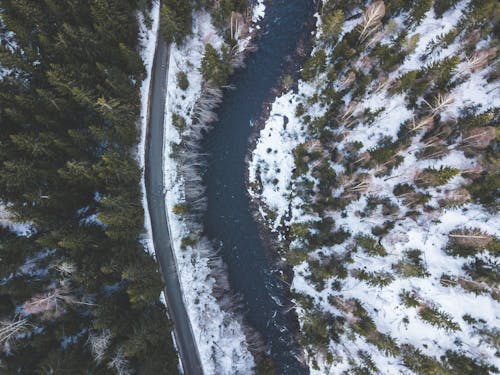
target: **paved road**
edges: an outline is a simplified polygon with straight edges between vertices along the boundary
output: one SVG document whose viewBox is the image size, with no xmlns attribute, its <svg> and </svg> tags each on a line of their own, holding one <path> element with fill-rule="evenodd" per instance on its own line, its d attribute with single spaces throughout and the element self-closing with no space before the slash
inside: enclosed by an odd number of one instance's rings
<svg viewBox="0 0 500 375">
<path fill-rule="evenodd" d="M 175 259 L 171 245 L 168 221 L 166 211 L 164 196 L 163 155 L 164 115 L 169 54 L 169 47 L 160 35 L 156 49 L 153 67 L 152 87 L 150 97 L 150 113 L 148 134 L 146 150 L 146 168 L 145 173 L 147 198 L 152 227 L 154 245 L 157 258 L 160 264 L 165 286 L 165 293 L 169 314 L 174 324 L 174 331 L 177 345 L 185 373 L 189 375 L 203 375 L 200 359 L 183 299 L 177 271 Z"/>
</svg>

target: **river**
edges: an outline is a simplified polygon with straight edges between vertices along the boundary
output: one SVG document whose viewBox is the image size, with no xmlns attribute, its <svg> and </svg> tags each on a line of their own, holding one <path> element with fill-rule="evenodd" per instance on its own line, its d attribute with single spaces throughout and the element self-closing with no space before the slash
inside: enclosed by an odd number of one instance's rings
<svg viewBox="0 0 500 375">
<path fill-rule="evenodd" d="M 235 86 L 235 90 L 226 91 L 224 100 L 217 112 L 219 119 L 214 125 L 214 130 L 207 135 L 202 147 L 208 155 L 208 163 L 204 178 L 207 187 L 208 209 L 205 219 L 206 234 L 221 247 L 221 255 L 227 265 L 232 290 L 242 296 L 245 309 L 245 318 L 263 337 L 267 348 L 277 367 L 279 374 L 288 375 L 309 373 L 296 358 L 298 348 L 293 332 L 297 330 L 297 323 L 292 314 L 285 311 L 289 305 L 288 286 L 277 277 L 265 246 L 260 239 L 257 224 L 251 214 L 250 203 L 245 186 L 246 156 L 248 149 L 248 141 L 252 131 L 250 124 L 261 116 L 263 103 L 270 98 L 272 88 L 276 86 L 299 42 L 309 31 L 315 8 L 314 0 L 273 0 L 267 2 L 266 15 L 260 24 L 262 28 L 255 42 L 259 50 L 245 58 L 246 68 L 236 72 L 231 79 L 231 84 Z"/>
</svg>

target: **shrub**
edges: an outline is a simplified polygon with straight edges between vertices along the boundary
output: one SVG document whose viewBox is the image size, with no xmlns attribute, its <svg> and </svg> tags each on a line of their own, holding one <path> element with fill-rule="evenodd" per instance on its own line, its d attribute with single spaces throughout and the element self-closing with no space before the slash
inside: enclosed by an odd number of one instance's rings
<svg viewBox="0 0 500 375">
<path fill-rule="evenodd" d="M 421 250 L 415 249 L 410 249 L 403 252 L 403 258 L 397 263 L 392 265 L 392 269 L 399 275 L 406 277 L 426 277 L 430 275 L 426 270 L 423 263 L 422 254 Z"/>
<path fill-rule="evenodd" d="M 197 244 L 199 240 L 199 236 L 198 235 L 194 233 L 190 233 L 190 234 L 186 236 L 181 239 L 181 248 L 182 250 L 186 250 L 188 247 L 192 247 Z"/>
<path fill-rule="evenodd" d="M 297 117 L 301 117 L 305 112 L 305 109 L 303 103 L 299 103 L 296 107 L 295 114 Z"/>
<path fill-rule="evenodd" d="M 403 290 L 399 295 L 400 298 L 403 303 L 406 307 L 416 307 L 420 306 L 420 303 L 415 293 L 405 290 Z"/>
<path fill-rule="evenodd" d="M 365 252 L 373 256 L 377 255 L 380 256 L 386 256 L 387 253 L 384 247 L 378 243 L 376 239 L 368 235 L 361 234 L 355 237 L 356 242 L 358 246 L 362 248 Z"/>
<path fill-rule="evenodd" d="M 394 281 L 394 277 L 391 273 L 383 271 L 368 272 L 362 269 L 356 269 L 352 271 L 352 276 L 359 280 L 365 281 L 368 285 L 382 288 L 388 285 L 393 281 Z"/>
<path fill-rule="evenodd" d="M 446 252 L 451 255 L 455 256 L 468 257 L 486 249 L 490 243 L 493 243 L 493 236 L 483 232 L 479 229 L 475 228 L 466 228 L 464 229 L 458 229 L 454 230 L 449 233 L 449 240 L 446 248 Z"/>
<path fill-rule="evenodd" d="M 396 222 L 392 221 L 388 221 L 390 220 L 386 221 L 381 225 L 378 225 L 371 228 L 371 233 L 375 236 L 380 237 L 384 236 L 389 233 L 390 230 L 394 228 Z"/>
<path fill-rule="evenodd" d="M 434 10 L 437 17 L 437 18 L 441 18 L 444 12 L 445 12 L 456 5 L 459 1 L 460 0 L 435 0 L 434 5 Z"/>
<path fill-rule="evenodd" d="M 472 197 L 474 201 L 481 203 L 485 207 L 494 211 L 498 210 L 500 194 L 500 174 L 497 172 L 491 172 L 477 179 L 466 187 Z"/>
<path fill-rule="evenodd" d="M 184 215 L 188 213 L 188 205 L 185 203 L 181 203 L 183 204 L 176 204 L 172 209 L 173 213 L 177 215 Z"/>
<path fill-rule="evenodd" d="M 179 88 L 184 91 L 188 89 L 189 85 L 189 81 L 186 73 L 182 71 L 179 71 L 176 76 Z"/>
<path fill-rule="evenodd" d="M 383 164 L 385 163 L 396 154 L 400 146 L 399 142 L 391 142 L 390 138 L 386 138 L 380 141 L 380 146 L 370 150 L 369 151 L 371 159 L 375 161 L 378 164 Z"/>
<path fill-rule="evenodd" d="M 427 187 L 432 187 L 444 185 L 461 171 L 458 169 L 446 166 L 446 167 L 441 166 L 439 170 L 431 167 L 425 169 L 420 173 L 419 173 L 415 179 L 415 182 L 417 186 L 422 188 Z"/>
<path fill-rule="evenodd" d="M 441 328 L 443 328 L 449 331 L 455 331 L 460 330 L 459 325 L 453 321 L 451 316 L 445 312 L 441 311 L 435 307 L 431 306 L 424 306 L 419 310 L 418 314 L 423 320 L 428 322 L 432 325 Z"/>
<path fill-rule="evenodd" d="M 313 55 L 307 60 L 303 67 L 301 74 L 302 79 L 306 81 L 310 81 L 314 79 L 318 74 L 324 72 L 326 68 L 326 53 L 324 49 L 320 49 Z"/>
<path fill-rule="evenodd" d="M 220 54 L 209 42 L 205 46 L 205 52 L 201 64 L 201 70 L 204 81 L 209 85 L 219 87 L 226 85 L 232 70 L 229 52 L 226 46 L 222 46 Z"/>
<path fill-rule="evenodd" d="M 176 128 L 179 133 L 181 133 L 187 128 L 187 124 L 186 121 L 183 116 L 178 114 L 174 112 L 173 114 L 172 112 L 172 125 Z"/>
<path fill-rule="evenodd" d="M 401 183 L 394 186 L 393 193 L 394 195 L 399 196 L 406 194 L 411 193 L 415 191 L 415 189 L 412 185 L 405 183 Z"/>
<path fill-rule="evenodd" d="M 432 5 L 433 1 L 434 0 L 417 0 L 413 1 L 413 6 L 410 12 L 410 17 L 409 17 L 412 22 L 418 25 L 423 19 L 425 15 L 430 9 Z"/>
</svg>

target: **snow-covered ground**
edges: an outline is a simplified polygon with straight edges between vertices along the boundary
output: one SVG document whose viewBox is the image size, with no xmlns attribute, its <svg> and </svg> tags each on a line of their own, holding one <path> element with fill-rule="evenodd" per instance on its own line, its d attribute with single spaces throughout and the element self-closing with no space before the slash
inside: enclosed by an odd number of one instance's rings
<svg viewBox="0 0 500 375">
<path fill-rule="evenodd" d="M 190 246 L 183 246 L 182 240 L 190 234 L 189 219 L 175 213 L 175 208 L 184 203 L 184 183 L 183 176 L 179 171 L 179 158 L 174 155 L 181 138 L 180 128 L 174 125 L 173 116 L 179 116 L 184 119 L 186 130 L 193 126 L 193 117 L 198 101 L 202 95 L 203 83 L 200 67 L 206 44 L 209 43 L 219 50 L 224 42 L 218 31 L 212 25 L 210 15 L 203 11 L 194 13 L 193 32 L 182 45 L 171 45 L 165 115 L 164 170 L 166 192 L 165 196 L 171 236 L 186 307 L 200 354 L 205 374 L 251 374 L 256 363 L 250 352 L 243 329 L 237 316 L 221 308 L 213 294 L 213 289 L 217 282 L 213 274 L 213 254 L 210 243 L 204 239 Z M 147 98 L 150 82 L 150 75 L 158 24 L 158 4 L 153 10 L 153 26 L 151 30 L 142 29 L 143 41 L 143 56 L 148 74 L 141 91 L 142 97 L 142 135 L 139 150 L 144 150 L 147 107 Z M 234 33 L 239 39 L 239 52 L 245 50 L 251 40 L 251 28 L 249 34 L 239 29 Z M 265 8 L 263 0 L 259 0 L 254 10 L 252 27 L 258 27 L 255 23 L 263 17 Z M 148 231 L 148 237 L 145 241 L 149 251 L 153 253 L 150 224 L 147 212 L 147 203 L 143 202 L 146 215 L 145 225 Z M 189 85 L 184 90 L 179 87 L 179 76 L 182 72 L 186 75 Z M 144 160 L 142 155 L 139 161 L 144 168 Z"/>
<path fill-rule="evenodd" d="M 145 171 L 145 146 L 148 122 L 149 95 L 151 82 L 153 65 L 159 25 L 160 7 L 159 1 L 153 1 L 153 5 L 150 12 L 151 24 L 151 28 L 147 27 L 144 21 L 144 15 L 140 13 L 138 15 L 140 28 L 139 33 L 140 46 L 141 48 L 140 53 L 145 67 L 146 77 L 142 83 L 140 92 L 141 96 L 141 106 L 140 125 L 141 133 L 140 140 L 137 151 L 137 158 L 141 169 Z M 144 225 L 146 229 L 146 237 L 142 240 L 146 250 L 152 255 L 154 255 L 154 249 L 152 237 L 152 230 L 146 194 L 145 180 L 143 175 L 141 181 L 142 202 L 144 211 Z"/>
<path fill-rule="evenodd" d="M 474 257 L 453 257 L 445 252 L 450 232 L 457 229 L 476 228 L 488 236 L 500 238 L 500 215 L 489 212 L 481 205 L 466 203 L 456 206 L 444 206 L 439 202 L 451 196 L 463 194 L 463 185 L 469 181 L 466 176 L 457 175 L 441 186 L 416 189 L 430 195 L 425 209 L 407 207 L 407 198 L 392 194 L 396 184 L 413 184 L 425 168 L 453 167 L 463 172 L 477 170 L 481 161 L 476 157 L 465 156 L 459 138 L 453 145 L 444 145 L 442 158 L 425 158 L 419 154 L 430 145 L 423 135 L 431 125 L 423 124 L 421 129 L 415 128 L 411 144 L 397 150 L 396 155 L 402 158 L 398 165 L 386 171 L 384 166 L 372 166 L 363 162 L 385 138 L 396 142 L 401 124 L 415 122 L 417 126 L 422 118 L 407 103 L 404 95 L 391 93 L 391 86 L 403 74 L 452 56 L 461 58 L 454 75 L 465 79 L 448 92 L 449 101 L 439 110 L 440 121 L 453 123 L 462 116 L 461 109 L 476 105 L 481 113 L 500 106 L 498 81 L 487 82 L 487 76 L 496 66 L 473 69 L 474 57 L 465 54 L 459 37 L 450 45 L 437 49 L 423 62 L 429 44 L 456 26 L 470 2 L 463 0 L 438 19 L 431 8 L 418 26 L 409 28 L 407 40 L 418 40 L 413 50 L 399 67 L 385 77 L 385 82 L 372 81 L 363 97 L 351 101 L 351 91 L 344 96 L 344 124 L 352 118 L 357 122 L 337 129 L 338 139 L 335 144 L 339 157 L 325 157 L 341 185 L 332 191 L 332 197 L 348 199 L 347 207 L 325 213 L 336 222 L 334 227 L 351 233 L 351 238 L 338 245 L 322 247 L 308 254 L 306 260 L 294 267 L 293 290 L 309 298 L 310 304 L 324 313 L 350 318 L 348 308 L 343 309 L 340 300 L 347 305 L 354 299 L 360 302 L 380 333 L 390 335 L 398 345 L 411 344 L 425 355 L 438 358 L 449 349 L 465 353 L 470 357 L 500 368 L 498 348 L 478 333 L 478 325 L 493 330 L 499 330 L 500 302 L 485 292 L 476 294 L 467 291 L 453 281 L 447 285 L 443 282 L 442 275 L 450 275 L 457 280 L 470 278 L 462 267 Z M 315 185 L 319 180 L 311 175 L 312 166 L 303 176 L 293 177 L 295 162 L 293 151 L 298 145 L 305 144 L 307 149 L 326 153 L 321 143 L 309 135 L 304 115 L 316 119 L 324 115 L 326 109 L 317 103 L 312 105 L 306 100 L 325 87 L 326 76 L 322 75 L 311 83 L 299 82 L 298 93 L 289 92 L 276 99 L 249 163 L 249 193 L 261 203 L 260 213 L 274 231 L 282 225 L 307 224 L 320 219 L 298 192 L 298 184 L 308 181 Z M 338 342 L 330 340 L 328 350 L 333 356 L 321 351 L 308 352 L 311 374 L 340 374 L 352 368 L 351 360 L 360 365 L 359 351 L 367 351 L 381 374 L 413 374 L 402 366 L 401 355 L 390 356 L 369 343 L 363 335 L 344 333 Z M 372 234 L 372 229 L 388 220 L 395 224 L 379 241 L 388 255 L 371 256 L 357 248 L 355 236 Z M 411 248 L 420 250 L 427 277 L 402 277 L 393 268 Z M 318 286 L 313 280 L 319 270 L 311 267 L 310 261 L 318 260 L 321 264 L 340 259 L 348 253 L 349 257 L 344 263 L 347 273 L 346 278 L 337 278 L 335 273 L 323 277 L 325 286 Z M 421 317 L 428 306 L 445 313 L 458 326 L 452 330 L 434 326 Z M 374 285 L 359 277 L 359 271 L 389 273 L 392 279 L 385 287 Z M 362 165 L 354 175 L 347 172 L 343 158 L 351 152 L 353 144 L 357 144 L 358 161 Z M 386 198 L 396 209 L 392 214 L 383 213 L 380 204 L 369 210 L 368 197 Z M 417 307 L 406 306 L 399 297 L 404 290 L 414 292 L 419 303 Z M 363 19 L 359 17 L 344 23 L 341 36 L 353 29 Z M 311 314 L 308 308 L 298 307 L 302 327 Z M 396 32 L 406 28 L 400 15 L 394 19 Z M 363 115 L 367 109 L 380 112 L 374 119 L 366 120 Z M 476 45 L 476 56 L 490 44 L 484 40 Z M 361 70 L 368 61 L 360 58 L 352 64 Z M 305 114 L 298 117 L 296 110 L 298 103 L 304 104 Z M 346 79 L 341 75 L 333 84 L 338 89 Z M 420 211 L 417 216 L 407 215 L 412 209 Z M 471 324 L 469 316 L 482 324 Z M 425 109 L 426 105 L 420 98 L 418 104 Z M 389 43 L 382 33 L 381 43 Z M 300 240 L 290 246 L 303 246 Z M 478 258 L 489 256 L 484 252 Z"/>
<path fill-rule="evenodd" d="M 254 365 L 253 357 L 247 347 L 245 336 L 240 325 L 231 314 L 221 309 L 212 293 L 216 281 L 209 264 L 211 254 L 206 251 L 206 243 L 202 243 L 182 249 L 181 240 L 190 233 L 182 217 L 173 213 L 175 205 L 183 203 L 184 187 L 182 176 L 178 174 L 177 161 L 171 157 L 173 151 L 172 146 L 180 141 L 180 134 L 171 122 L 173 113 L 184 116 L 188 129 L 192 124 L 191 116 L 202 91 L 201 61 L 207 42 L 219 49 L 223 41 L 211 23 L 209 14 L 203 12 L 195 14 L 193 33 L 182 46 L 172 45 L 170 57 L 165 119 L 165 170 L 166 202 L 173 246 L 176 255 L 181 284 L 187 310 L 189 314 L 203 365 L 206 374 L 246 374 L 251 372 Z M 189 87 L 184 91 L 177 86 L 177 74 L 182 71 L 188 75 Z"/>
<path fill-rule="evenodd" d="M 14 219 L 3 204 L 0 201 L 0 227 L 6 228 L 11 231 L 15 233 L 19 236 L 28 236 L 33 233 L 34 229 L 30 223 L 20 223 L 14 220 Z"/>
</svg>

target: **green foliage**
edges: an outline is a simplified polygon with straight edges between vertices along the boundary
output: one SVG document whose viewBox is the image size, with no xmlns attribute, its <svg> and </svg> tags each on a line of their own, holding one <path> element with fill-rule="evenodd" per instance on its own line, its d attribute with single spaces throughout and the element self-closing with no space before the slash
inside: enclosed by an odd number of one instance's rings
<svg viewBox="0 0 500 375">
<path fill-rule="evenodd" d="M 398 274 L 404 277 L 426 277 L 430 275 L 426 270 L 424 264 L 421 251 L 417 249 L 410 249 L 404 251 L 402 259 L 397 263 L 392 265 L 392 269 Z"/>
<path fill-rule="evenodd" d="M 394 277 L 391 273 L 383 271 L 368 272 L 362 269 L 353 269 L 353 275 L 356 279 L 360 280 L 365 281 L 368 285 L 382 288 L 388 285 L 393 281 L 394 281 Z"/>
<path fill-rule="evenodd" d="M 470 262 L 464 265 L 463 268 L 468 276 L 469 276 L 475 281 L 484 283 L 495 287 L 500 283 L 500 279 L 499 264 L 498 260 L 492 257 L 486 256 L 487 257 L 475 258 Z"/>
<path fill-rule="evenodd" d="M 436 95 L 436 93 L 449 91 L 455 84 L 452 79 L 460 62 L 460 57 L 456 56 L 452 56 L 434 62 L 420 69 L 416 75 L 412 85 L 410 81 L 408 81 L 409 87 L 407 88 L 409 101 L 412 106 L 416 103 L 417 99 L 422 96 L 429 96 Z"/>
<path fill-rule="evenodd" d="M 402 93 L 408 91 L 414 84 L 417 77 L 417 75 L 419 71 L 417 70 L 413 70 L 406 73 L 405 73 L 398 78 L 397 87 L 397 91 Z"/>
<path fill-rule="evenodd" d="M 209 85 L 216 87 L 226 86 L 227 82 L 232 71 L 229 52 L 226 46 L 223 46 L 220 54 L 209 42 L 205 46 L 205 53 L 202 60 L 201 66 L 201 70 L 204 81 Z"/>
<path fill-rule="evenodd" d="M 272 358 L 266 355 L 265 355 L 261 358 L 257 360 L 257 365 L 255 369 L 255 374 L 258 375 L 276 375 L 277 373 L 276 367 L 274 362 Z"/>
<path fill-rule="evenodd" d="M 434 326 L 445 329 L 449 331 L 455 331 L 460 330 L 459 325 L 453 321 L 451 316 L 445 312 L 441 311 L 435 307 L 423 305 L 419 310 L 418 314 L 421 318 L 429 323 Z"/>
<path fill-rule="evenodd" d="M 136 308 L 142 308 L 156 303 L 158 299 L 158 290 L 162 290 L 162 283 L 158 273 L 148 272 L 144 272 L 145 269 L 154 269 L 155 267 L 154 260 L 144 252 L 137 255 L 139 255 L 133 264 L 130 264 L 123 273 L 123 278 L 127 283 L 126 290 L 132 305 Z"/>
<path fill-rule="evenodd" d="M 441 166 L 439 169 L 436 169 L 431 167 L 425 168 L 419 176 L 415 180 L 416 185 L 421 188 L 430 187 L 442 186 L 449 182 L 453 177 L 459 174 L 460 170 L 458 169 L 446 166 L 446 167 Z"/>
<path fill-rule="evenodd" d="M 378 164 L 383 164 L 390 160 L 393 156 L 397 153 L 400 146 L 399 142 L 393 142 L 389 139 L 385 139 L 380 142 L 380 146 L 370 150 L 369 151 L 371 159 L 375 161 Z"/>
<path fill-rule="evenodd" d="M 420 303 L 415 293 L 409 291 L 403 290 L 399 295 L 400 298 L 404 305 L 408 307 L 416 307 L 420 306 Z"/>
<path fill-rule="evenodd" d="M 341 9 L 337 9 L 331 12 L 327 12 L 322 14 L 322 21 L 321 30 L 322 32 L 321 39 L 324 43 L 328 45 L 332 45 L 337 42 L 345 20 L 344 13 Z"/>
<path fill-rule="evenodd" d="M 471 30 L 480 28 L 481 36 L 484 37 L 493 32 L 498 33 L 498 22 L 500 18 L 500 11 L 495 1 L 489 0 L 473 0 L 468 6 L 468 11 L 466 23 L 468 29 Z"/>
<path fill-rule="evenodd" d="M 329 341 L 329 321 L 330 317 L 326 314 L 322 312 L 318 309 L 313 309 L 315 310 L 308 311 L 306 316 L 304 317 L 302 327 L 302 332 L 307 342 L 312 344 L 320 348 L 326 349 Z"/>
<path fill-rule="evenodd" d="M 174 43 L 181 44 L 184 40 L 191 32 L 192 26 L 192 0 L 165 0 L 161 7 L 160 14 L 160 31 L 165 40 L 169 43 L 176 42 Z"/>
<path fill-rule="evenodd" d="M 231 14 L 233 11 L 239 13 L 244 14 L 247 9 L 248 5 L 247 0 L 220 0 L 216 1 L 210 0 L 205 0 L 206 7 L 210 9 L 214 25 L 220 29 L 224 30 L 229 28 Z"/>
<path fill-rule="evenodd" d="M 396 70 L 399 65 L 402 64 L 409 51 L 403 46 L 407 43 L 406 38 L 408 33 L 407 30 L 403 30 L 398 37 L 394 39 L 390 45 L 386 44 L 382 44 L 378 43 L 372 50 L 370 53 L 371 56 L 378 58 L 382 71 L 386 72 L 390 72 Z"/>
<path fill-rule="evenodd" d="M 319 74 L 324 72 L 326 68 L 326 53 L 325 49 L 320 49 L 307 60 L 303 67 L 301 74 L 302 79 L 306 81 L 310 81 L 317 77 Z"/>
<path fill-rule="evenodd" d="M 295 164 L 295 168 L 293 172 L 293 177 L 295 178 L 299 176 L 304 175 L 309 169 L 308 162 L 316 160 L 321 156 L 321 152 L 309 151 L 306 143 L 298 145 L 293 151 L 294 158 Z"/>
<path fill-rule="evenodd" d="M 378 243 L 376 239 L 368 235 L 359 234 L 355 238 L 356 242 L 358 246 L 362 248 L 367 254 L 374 256 L 386 256 L 387 253 L 384 247 Z"/>
<path fill-rule="evenodd" d="M 36 232 L 24 239 L 0 231 L 0 276 L 3 280 L 0 301 L 0 320 L 9 319 L 18 314 L 23 304 L 35 296 L 45 294 L 56 288 L 68 288 L 69 298 L 79 303 L 61 303 L 58 313 L 30 314 L 28 332 L 13 345 L 9 354 L 0 353 L 1 370 L 7 373 L 104 373 L 110 372 L 91 357 L 87 342 L 90 331 L 110 330 L 113 349 L 127 345 L 135 333 L 129 329 L 135 323 L 153 319 L 156 327 L 164 330 L 158 340 L 146 350 L 136 350 L 127 359 L 133 373 L 146 373 L 146 368 L 157 369 L 153 373 L 177 373 L 177 360 L 170 337 L 168 320 L 158 300 L 162 286 L 155 262 L 144 251 L 140 238 L 144 231 L 140 184 L 141 174 L 134 151 L 139 137 L 137 125 L 140 109 L 139 86 L 146 73 L 138 51 L 138 2 L 129 0 L 61 1 L 7 0 L 2 2 L 2 17 L 7 29 L 13 32 L 19 47 L 11 51 L 0 46 L 1 63 L 16 64 L 0 83 L 0 183 L 1 201 L 11 203 L 10 209 L 17 219 L 31 222 Z M 30 272 L 21 272 L 19 266 L 29 261 Z"/>
<path fill-rule="evenodd" d="M 435 13 L 438 18 L 441 18 L 444 12 L 445 12 L 456 5 L 459 1 L 460 0 L 436 0 L 434 3 L 434 9 Z"/>
<path fill-rule="evenodd" d="M 496 171 L 492 171 L 481 177 L 475 180 L 470 184 L 466 186 L 474 201 L 480 203 L 489 209 L 494 210 L 498 210 L 499 205 L 500 191 L 500 174 Z"/>
<path fill-rule="evenodd" d="M 396 185 L 395 184 L 393 191 L 394 195 L 399 196 L 406 194 L 411 193 L 415 191 L 415 189 L 412 185 L 405 183 L 401 183 Z"/>
<path fill-rule="evenodd" d="M 431 9 L 433 2 L 433 0 L 415 0 L 417 1 L 413 1 L 413 5 L 410 11 L 410 15 L 409 18 L 413 24 L 414 24 L 418 25 L 423 19 L 426 13 Z"/>
<path fill-rule="evenodd" d="M 447 371 L 438 360 L 429 356 L 425 355 L 418 349 L 408 344 L 404 344 L 402 347 L 402 351 L 403 363 L 407 368 L 416 373 L 424 375 L 453 375 Z"/>
<path fill-rule="evenodd" d="M 187 124 L 185 118 L 177 113 L 173 112 L 175 113 L 172 113 L 172 125 L 176 128 L 179 133 L 182 133 L 187 128 Z"/>
<path fill-rule="evenodd" d="M 490 235 L 476 228 L 466 228 L 462 229 L 458 229 L 452 230 L 449 234 L 449 240 L 446 248 L 446 252 L 451 255 L 456 256 L 467 257 L 488 249 L 491 247 L 494 251 L 498 246 L 498 240 L 496 240 Z"/>
<path fill-rule="evenodd" d="M 163 3 L 161 7 L 160 20 L 160 26 L 161 34 L 167 43 L 171 43 L 177 40 L 176 38 L 182 39 L 182 33 L 180 27 L 176 21 L 174 12 L 167 6 Z"/>
<path fill-rule="evenodd" d="M 185 203 L 181 204 L 175 204 L 172 210 L 174 214 L 179 215 L 184 215 L 188 213 L 189 212 L 188 207 L 189 206 Z"/>
<path fill-rule="evenodd" d="M 192 247 L 196 245 L 199 241 L 199 235 L 195 233 L 190 233 L 190 234 L 186 236 L 181 239 L 181 249 L 186 250 L 188 247 Z"/>
<path fill-rule="evenodd" d="M 453 350 L 447 350 L 444 356 L 441 358 L 444 364 L 447 368 L 450 374 L 459 375 L 488 375 L 494 373 L 498 373 L 498 369 L 494 366 L 486 363 L 482 363 L 480 359 L 476 359 L 468 357 L 464 354 Z"/>
<path fill-rule="evenodd" d="M 177 80 L 177 83 L 180 89 L 184 91 L 188 89 L 189 85 L 189 81 L 186 73 L 182 71 L 179 71 L 176 76 Z"/>
</svg>

